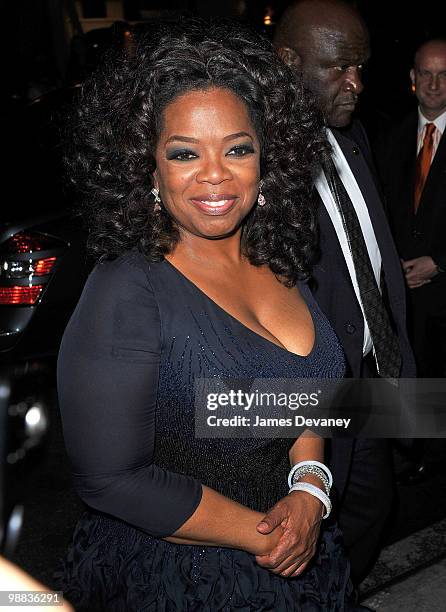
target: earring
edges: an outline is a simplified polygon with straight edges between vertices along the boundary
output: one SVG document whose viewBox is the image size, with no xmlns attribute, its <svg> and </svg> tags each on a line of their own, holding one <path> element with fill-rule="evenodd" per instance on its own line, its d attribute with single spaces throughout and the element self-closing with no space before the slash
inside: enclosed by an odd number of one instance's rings
<svg viewBox="0 0 446 612">
<path fill-rule="evenodd" d="M 262 187 L 260 184 L 259 191 L 257 200 L 259 206 L 262 207 L 266 204 L 266 200 L 265 197 L 262 192 Z"/>
<path fill-rule="evenodd" d="M 159 196 L 159 191 L 158 189 L 154 187 L 151 191 L 151 192 L 154 197 L 154 206 L 153 211 L 155 212 L 159 212 L 161 209 L 161 205 L 160 207 L 161 200 Z"/>
<path fill-rule="evenodd" d="M 415 93 L 416 91 L 416 87 L 414 83 L 412 83 L 411 88 L 412 93 Z"/>
</svg>

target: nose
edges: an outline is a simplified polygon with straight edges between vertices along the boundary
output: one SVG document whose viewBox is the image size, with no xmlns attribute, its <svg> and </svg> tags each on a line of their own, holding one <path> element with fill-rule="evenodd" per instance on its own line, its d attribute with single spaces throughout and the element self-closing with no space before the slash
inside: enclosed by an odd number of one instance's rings
<svg viewBox="0 0 446 612">
<path fill-rule="evenodd" d="M 202 183 L 219 184 L 226 180 L 230 180 L 232 177 L 226 158 L 221 156 L 218 154 L 201 157 L 201 164 L 198 172 L 196 175 L 196 181 Z"/>
<path fill-rule="evenodd" d="M 363 91 L 364 87 L 361 78 L 361 68 L 354 66 L 350 66 L 346 72 L 345 85 L 345 89 L 348 91 L 353 91 L 357 96 Z"/>
<path fill-rule="evenodd" d="M 429 89 L 434 91 L 438 89 L 439 85 L 438 75 L 434 74 L 433 74 L 430 79 L 429 82 Z"/>
</svg>

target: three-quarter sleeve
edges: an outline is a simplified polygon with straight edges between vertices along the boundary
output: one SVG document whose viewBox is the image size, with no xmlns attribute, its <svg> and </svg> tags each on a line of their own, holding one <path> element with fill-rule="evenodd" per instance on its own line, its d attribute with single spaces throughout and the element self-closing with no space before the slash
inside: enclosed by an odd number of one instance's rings
<svg viewBox="0 0 446 612">
<path fill-rule="evenodd" d="M 155 413 L 162 338 L 158 306 L 150 282 L 148 267 L 128 257 L 97 265 L 91 274 L 63 337 L 58 362 L 58 390 L 65 442 L 72 466 L 76 490 L 83 501 L 93 508 L 119 518 L 154 536 L 161 537 L 173 534 L 193 513 L 201 500 L 202 484 L 189 476 L 164 470 L 153 463 L 155 435 Z"/>
</svg>

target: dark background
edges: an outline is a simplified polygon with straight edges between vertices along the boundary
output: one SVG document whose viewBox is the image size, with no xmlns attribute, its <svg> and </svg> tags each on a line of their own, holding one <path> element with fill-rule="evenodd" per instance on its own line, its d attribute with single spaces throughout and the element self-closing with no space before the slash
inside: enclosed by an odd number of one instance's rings
<svg viewBox="0 0 446 612">
<path fill-rule="evenodd" d="M 1 71 L 3 82 L 3 106 L 11 102 L 11 98 L 17 102 L 25 100 L 37 83 L 42 91 L 66 85 L 73 77 L 73 67 L 70 63 L 70 43 L 64 32 L 64 20 L 70 19 L 73 27 L 82 38 L 81 25 L 77 20 L 75 6 L 80 7 L 85 18 L 106 17 L 106 0 L 84 0 L 77 3 L 73 0 L 10 0 L 2 2 L 3 30 L 2 40 Z M 359 0 L 353 3 L 364 16 L 371 32 L 372 56 L 364 76 L 366 87 L 361 103 L 363 108 L 393 118 L 409 107 L 412 102 L 408 74 L 416 46 L 427 37 L 446 35 L 446 7 L 438 0 L 425 0 L 421 2 L 401 2 L 377 0 Z M 217 3 L 206 0 L 122 0 L 124 18 L 130 22 L 146 19 L 153 20 L 162 17 L 177 19 L 179 14 L 186 12 L 202 15 L 222 15 L 247 21 L 271 35 L 275 24 L 287 2 L 282 0 L 270 1 L 246 0 L 221 0 Z"/>
</svg>

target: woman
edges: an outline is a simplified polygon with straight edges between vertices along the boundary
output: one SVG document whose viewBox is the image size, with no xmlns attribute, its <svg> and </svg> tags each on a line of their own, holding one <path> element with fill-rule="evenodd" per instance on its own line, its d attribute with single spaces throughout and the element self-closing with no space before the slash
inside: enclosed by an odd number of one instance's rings
<svg viewBox="0 0 446 612">
<path fill-rule="evenodd" d="M 62 589 L 78 610 L 136 611 L 143 610 L 275 610 L 349 610 L 348 564 L 342 555 L 339 532 L 334 525 L 324 530 L 313 561 L 322 516 L 328 509 L 329 471 L 323 465 L 323 441 L 306 432 L 297 439 L 197 439 L 194 432 L 194 382 L 196 378 L 342 377 L 344 368 L 340 346 L 304 283 L 314 243 L 313 214 L 309 205 L 312 168 L 324 150 L 319 124 L 291 73 L 272 52 L 268 43 L 237 25 L 195 23 L 159 31 L 158 36 L 134 41 L 132 53 L 108 64 L 84 89 L 79 105 L 75 152 L 70 163 L 74 182 L 81 191 L 93 221 L 91 246 L 101 261 L 91 275 L 65 333 L 59 359 L 59 390 L 65 437 L 78 493 L 91 509 L 80 521 L 65 567 Z M 291 461 L 293 491 L 288 494 L 287 477 Z"/>
</svg>

